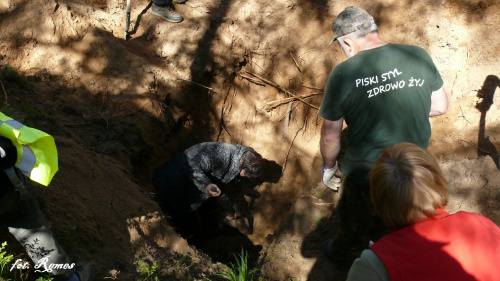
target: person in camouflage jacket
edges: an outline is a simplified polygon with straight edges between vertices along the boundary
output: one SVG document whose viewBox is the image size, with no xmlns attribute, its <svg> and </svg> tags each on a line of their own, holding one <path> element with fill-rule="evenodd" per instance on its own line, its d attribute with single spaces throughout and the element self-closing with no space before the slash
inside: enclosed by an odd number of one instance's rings
<svg viewBox="0 0 500 281">
<path fill-rule="evenodd" d="M 153 173 L 153 183 L 158 192 L 159 199 L 165 204 L 171 215 L 183 216 L 196 210 L 208 199 L 212 197 L 219 197 L 219 201 L 226 210 L 227 219 L 231 220 L 237 218 L 236 214 L 232 208 L 232 204 L 225 194 L 222 194 L 221 188 L 225 185 L 239 177 L 254 178 L 258 177 L 261 173 L 263 162 L 262 156 L 249 147 L 218 142 L 203 142 L 195 145 L 187 149 L 182 153 L 158 167 Z"/>
</svg>

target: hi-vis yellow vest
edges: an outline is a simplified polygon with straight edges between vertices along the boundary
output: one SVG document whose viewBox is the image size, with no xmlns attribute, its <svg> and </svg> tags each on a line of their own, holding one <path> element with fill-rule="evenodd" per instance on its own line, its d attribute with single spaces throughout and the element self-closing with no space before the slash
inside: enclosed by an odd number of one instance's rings
<svg viewBox="0 0 500 281">
<path fill-rule="evenodd" d="M 17 149 L 17 161 L 15 165 L 23 174 L 32 180 L 46 186 L 49 184 L 55 174 L 58 170 L 58 160 L 57 151 L 53 137 L 43 132 L 33 128 L 28 127 L 0 112 L 0 134 L 5 137 L 10 139 Z"/>
</svg>

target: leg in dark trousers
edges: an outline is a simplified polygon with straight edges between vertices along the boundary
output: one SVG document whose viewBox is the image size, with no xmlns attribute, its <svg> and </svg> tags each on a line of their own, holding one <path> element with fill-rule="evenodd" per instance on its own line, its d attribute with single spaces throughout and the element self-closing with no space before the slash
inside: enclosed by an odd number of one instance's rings
<svg viewBox="0 0 500 281">
<path fill-rule="evenodd" d="M 191 244 L 200 248 L 202 244 L 202 239 L 201 239 L 203 232 L 202 224 L 200 216 L 199 211 L 197 210 L 190 212 L 181 212 L 177 210 L 166 205 L 166 209 L 173 222 L 173 225 L 177 232 Z"/>
<path fill-rule="evenodd" d="M 14 236 L 25 249 L 27 253 L 35 265 L 35 268 L 43 272 L 46 266 L 53 264 L 72 264 L 67 254 L 57 242 L 46 221 L 33 194 L 33 188 L 26 182 L 24 183 L 30 192 L 31 196 L 25 199 L 21 199 L 17 191 L 11 188 L 2 196 L 2 201 L 6 201 L 10 202 L 9 208 L 0 215 L 0 224 L 8 229 L 10 233 Z M 75 271 L 75 267 L 69 269 L 53 269 L 50 273 L 55 276 L 60 280 L 66 280 L 72 276 Z"/>
<path fill-rule="evenodd" d="M 376 241 L 388 232 L 388 229 L 374 213 L 371 202 L 369 186 L 362 186 L 358 185 L 348 178 L 344 178 L 343 183 L 343 193 L 339 203 L 338 210 L 340 221 L 338 232 L 332 242 L 328 246 L 331 248 L 327 250 L 329 258 L 337 265 L 338 269 L 344 271 L 348 270 L 356 258 L 358 258 L 363 250 L 368 248 L 369 240 Z"/>
</svg>

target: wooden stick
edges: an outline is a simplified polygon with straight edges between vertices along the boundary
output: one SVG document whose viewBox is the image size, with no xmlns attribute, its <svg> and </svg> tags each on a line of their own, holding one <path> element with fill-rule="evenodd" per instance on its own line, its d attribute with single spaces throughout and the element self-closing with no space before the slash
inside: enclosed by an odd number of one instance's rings
<svg viewBox="0 0 500 281">
<path fill-rule="evenodd" d="M 259 79 L 265 83 L 270 85 L 279 89 L 282 89 L 279 85 L 260 76 L 256 74 L 250 72 L 246 70 L 242 69 L 242 70 L 250 75 Z M 285 90 L 283 89 L 283 91 L 287 91 Z"/>
<path fill-rule="evenodd" d="M 285 159 L 282 170 L 282 174 L 283 174 L 286 167 L 286 165 L 290 151 L 295 139 L 300 131 L 304 128 L 306 123 L 307 123 L 307 116 L 309 112 L 308 110 L 305 114 L 304 121 L 301 128 L 298 130 L 297 131 L 294 137 L 291 142 L 287 153 Z"/>
<path fill-rule="evenodd" d="M 253 83 L 257 84 L 258 85 L 265 86 L 266 84 L 260 82 L 250 77 L 242 75 L 243 74 L 237 74 L 241 77 L 248 80 Z"/>
<path fill-rule="evenodd" d="M 304 93 L 306 94 L 302 94 L 287 98 L 281 99 L 276 100 L 268 102 L 267 104 L 271 104 L 276 102 L 285 103 L 289 101 L 301 98 L 307 98 L 314 95 L 318 95 L 320 93 Z"/>
<path fill-rule="evenodd" d="M 224 125 L 225 120 L 224 117 L 226 113 L 226 102 L 227 100 L 232 87 L 230 86 L 224 99 L 223 105 L 221 111 L 220 121 L 219 132 L 217 137 L 217 141 L 219 141 L 220 136 L 222 132 L 222 130 L 225 130 L 231 138 L 230 132 L 229 134 L 228 130 L 225 127 L 225 123 Z"/>
<path fill-rule="evenodd" d="M 287 162 L 289 154 L 291 150 L 291 148 L 293 145 L 295 139 L 298 134 L 303 127 L 301 127 L 296 133 L 290 144 L 288 151 L 286 155 L 282 170 L 282 172 L 283 174 L 286 167 Z"/>
<path fill-rule="evenodd" d="M 288 131 L 290 121 L 291 109 L 292 109 L 293 101 L 289 101 L 291 102 L 288 102 L 288 107 L 287 112 L 285 116 L 285 123 L 284 132 L 282 138 L 282 143 L 285 139 Z"/>
<path fill-rule="evenodd" d="M 221 124 L 222 130 L 223 128 L 225 132 L 226 131 L 228 135 L 232 138 L 232 136 L 228 130 L 227 129 L 224 123 L 226 122 L 224 120 L 225 108 L 223 108 L 221 113 L 222 117 L 220 118 L 222 118 L 221 122 L 220 126 Z"/>
<path fill-rule="evenodd" d="M 276 88 L 280 91 L 290 96 L 291 97 L 295 97 L 295 95 L 289 91 L 283 88 L 277 84 L 253 73 L 249 72 L 245 70 L 242 70 L 250 75 L 259 79 L 263 82 L 272 86 Z M 299 97 L 297 97 L 297 99 L 311 107 L 317 110 L 319 110 L 319 108 L 307 102 L 301 98 Z"/>
<path fill-rule="evenodd" d="M 303 94 L 288 98 L 281 99 L 272 101 L 267 103 L 267 104 L 271 104 L 277 102 L 283 103 L 287 103 L 289 101 L 300 98 L 307 98 L 314 95 L 318 95 L 320 93 L 305 93 L 307 94 Z"/>
<path fill-rule="evenodd" d="M 299 72 L 302 73 L 302 72 L 296 60 L 291 52 L 289 52 L 289 53 L 295 64 Z"/>
<path fill-rule="evenodd" d="M 312 89 L 324 92 L 324 89 L 312 86 L 304 85 L 305 84 L 301 85 L 306 88 Z"/>
<path fill-rule="evenodd" d="M 278 119 L 278 123 L 279 122 L 284 119 L 287 115 L 288 114 L 290 113 L 298 107 L 299 104 L 300 106 L 300 103 L 296 103 L 293 107 L 294 108 L 292 108 L 285 113 L 282 117 Z"/>
<path fill-rule="evenodd" d="M 282 105 L 286 104 L 286 102 L 283 102 L 285 103 L 281 103 L 276 105 L 269 106 L 266 110 L 268 112 L 275 108 L 276 108 Z M 296 103 L 292 109 L 290 110 L 292 111 L 300 105 L 302 103 Z M 284 116 L 280 118 L 279 119 L 280 122 L 284 117 Z M 311 97 L 307 97 L 305 98 L 309 98 Z M 288 112 L 290 112 L 289 110 Z"/>
<path fill-rule="evenodd" d="M 203 87 L 211 91 L 213 91 L 213 89 L 209 87 L 203 85 L 190 80 L 183 79 L 181 78 L 177 78 L 177 80 L 181 80 L 192 83 L 199 86 Z"/>
</svg>

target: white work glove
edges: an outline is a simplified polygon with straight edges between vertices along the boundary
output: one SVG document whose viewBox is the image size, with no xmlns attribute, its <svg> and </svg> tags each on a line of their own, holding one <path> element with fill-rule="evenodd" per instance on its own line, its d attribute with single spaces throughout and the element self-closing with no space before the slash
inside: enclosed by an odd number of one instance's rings
<svg viewBox="0 0 500 281">
<path fill-rule="evenodd" d="M 341 173 L 338 167 L 339 166 L 336 162 L 334 167 L 329 169 L 323 169 L 323 183 L 329 188 L 335 192 L 338 192 L 339 188 L 341 185 Z"/>
</svg>

